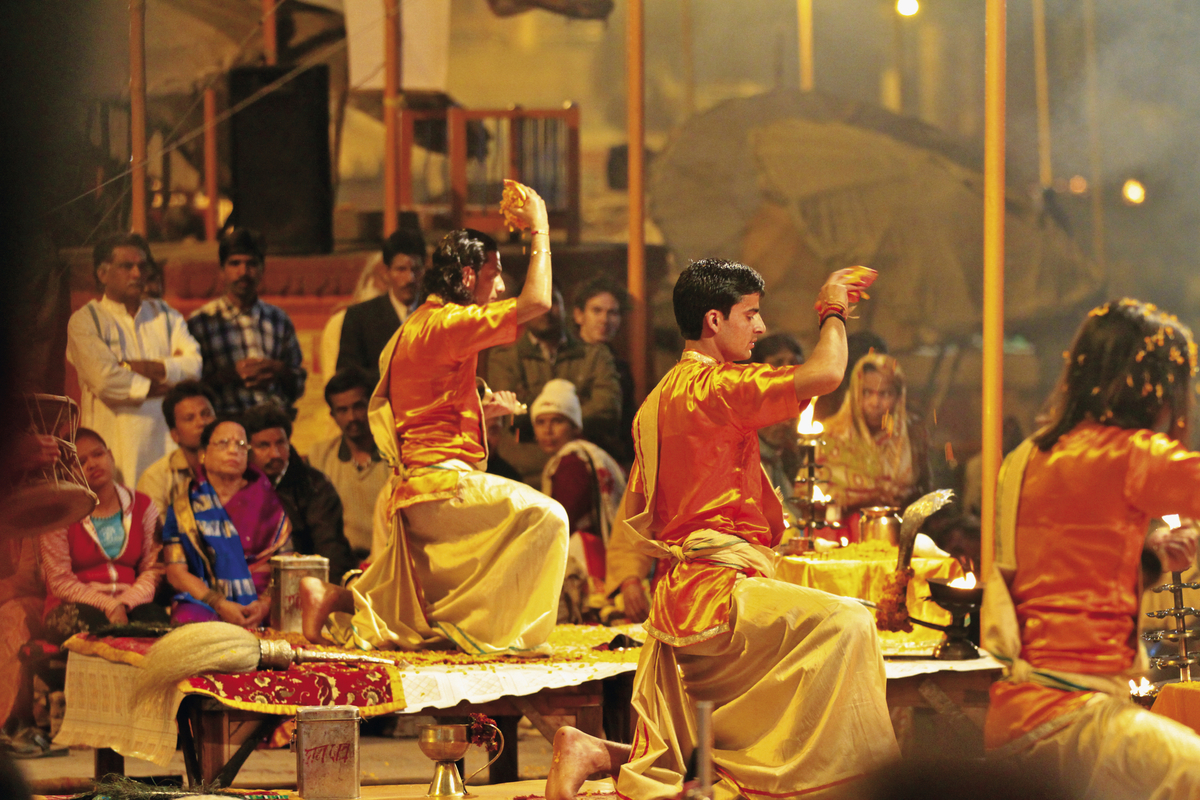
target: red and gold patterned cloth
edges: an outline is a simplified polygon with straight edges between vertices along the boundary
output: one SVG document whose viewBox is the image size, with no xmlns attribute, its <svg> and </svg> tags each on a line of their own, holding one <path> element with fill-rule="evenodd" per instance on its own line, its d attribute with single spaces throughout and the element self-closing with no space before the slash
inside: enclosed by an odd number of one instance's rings
<svg viewBox="0 0 1200 800">
<path fill-rule="evenodd" d="M 288 670 L 269 670 L 232 674 L 210 674 L 186 679 L 179 687 L 184 694 L 198 694 L 213 697 L 228 707 L 269 714 L 292 716 L 303 706 L 352 705 L 358 707 L 362 716 L 369 717 L 402 710 L 407 706 L 402 688 L 399 661 L 396 665 L 337 663 L 317 663 L 293 665 Z M 77 635 L 63 645 L 72 652 L 100 657 L 109 661 L 138 666 L 156 639 L 121 637 L 97 637 L 87 633 Z M 295 638 L 277 634 L 273 638 Z"/>
</svg>

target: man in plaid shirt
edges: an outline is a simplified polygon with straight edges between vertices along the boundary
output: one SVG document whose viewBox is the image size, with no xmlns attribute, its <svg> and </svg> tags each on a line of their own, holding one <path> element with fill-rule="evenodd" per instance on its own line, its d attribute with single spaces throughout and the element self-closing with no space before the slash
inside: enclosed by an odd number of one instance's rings
<svg viewBox="0 0 1200 800">
<path fill-rule="evenodd" d="M 265 241 L 261 234 L 245 228 L 233 228 L 220 238 L 219 255 L 226 293 L 198 309 L 188 320 L 189 331 L 200 345 L 203 362 L 201 379 L 216 392 L 218 399 L 216 410 L 219 416 L 236 415 L 256 405 L 271 401 L 290 411 L 304 390 L 306 373 L 302 366 L 302 355 L 294 327 L 286 312 L 259 299 L 258 291 L 264 271 Z"/>
</svg>

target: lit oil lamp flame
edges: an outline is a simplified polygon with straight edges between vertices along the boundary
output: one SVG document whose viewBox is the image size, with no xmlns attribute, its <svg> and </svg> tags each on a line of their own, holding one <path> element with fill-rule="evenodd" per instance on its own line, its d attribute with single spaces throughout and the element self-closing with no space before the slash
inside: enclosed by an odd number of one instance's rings
<svg viewBox="0 0 1200 800">
<path fill-rule="evenodd" d="M 948 586 L 955 588 L 972 589 L 976 587 L 976 579 L 974 573 L 968 573 L 963 577 L 956 578 L 949 582 Z"/>
<path fill-rule="evenodd" d="M 1147 681 L 1145 677 L 1142 677 L 1139 684 L 1135 684 L 1133 680 L 1129 680 L 1130 693 L 1135 696 L 1144 697 L 1149 696 L 1155 693 L 1155 687 Z"/>
<path fill-rule="evenodd" d="M 822 504 L 828 503 L 832 499 L 830 495 L 823 493 L 819 486 L 815 485 L 813 487 L 812 499 L 813 503 Z"/>
<path fill-rule="evenodd" d="M 797 428 L 797 432 L 801 435 L 814 436 L 823 432 L 823 426 L 820 422 L 813 419 L 815 407 L 814 403 L 810 402 L 802 413 Z"/>
<path fill-rule="evenodd" d="M 846 547 L 849 545 L 849 541 L 847 537 L 843 536 L 841 537 L 840 538 L 840 543 L 842 547 Z"/>
<path fill-rule="evenodd" d="M 1180 516 L 1175 514 L 1165 515 L 1162 518 L 1163 522 L 1167 524 L 1169 528 L 1173 530 L 1181 526 Z"/>
</svg>

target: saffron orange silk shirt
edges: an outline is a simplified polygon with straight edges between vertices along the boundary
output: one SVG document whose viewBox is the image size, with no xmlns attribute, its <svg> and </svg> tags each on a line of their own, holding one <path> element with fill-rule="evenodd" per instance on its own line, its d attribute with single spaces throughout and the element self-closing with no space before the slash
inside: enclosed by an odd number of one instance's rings
<svg viewBox="0 0 1200 800">
<path fill-rule="evenodd" d="M 457 305 L 433 296 L 412 313 L 402 327 L 383 380 L 394 417 L 398 447 L 406 478 L 398 484 L 393 499 L 393 508 L 452 496 L 458 484 L 458 471 L 431 467 L 456 458 L 472 465 L 487 459 L 487 446 L 482 424 L 483 414 L 476 386 L 477 353 L 486 348 L 513 343 L 517 336 L 516 298 L 480 305 Z"/>
<path fill-rule="evenodd" d="M 721 363 L 693 351 L 685 351 L 680 362 L 664 377 L 658 412 L 658 442 L 635 441 L 639 455 L 646 447 L 660 446 L 653 530 L 657 541 L 679 545 L 694 531 L 708 529 L 769 547 L 777 544 L 784 528 L 781 503 L 761 467 L 757 429 L 798 415 L 800 410 L 793 383 L 794 367 L 776 369 L 765 365 Z M 732 569 L 703 563 L 674 561 L 656 585 L 647 626 L 648 632 L 669 645 L 688 646 L 728 630 L 731 592 L 739 573 Z M 630 488 L 645 495 L 639 457 L 632 470 Z"/>
<path fill-rule="evenodd" d="M 1017 514 L 1016 573 L 1009 584 L 1023 638 L 1021 657 L 1037 668 L 1089 674 L 1117 675 L 1133 666 L 1137 653 L 1140 559 L 1149 519 L 1173 513 L 1200 519 L 1200 457 L 1165 435 L 1083 422 L 1062 437 L 1048 453 L 1035 449 L 1025 471 Z M 985 734 L 986 747 L 996 748 L 1077 707 L 1091 697 L 1091 692 L 1069 692 L 1033 684 L 1001 681 L 993 684 Z"/>
</svg>

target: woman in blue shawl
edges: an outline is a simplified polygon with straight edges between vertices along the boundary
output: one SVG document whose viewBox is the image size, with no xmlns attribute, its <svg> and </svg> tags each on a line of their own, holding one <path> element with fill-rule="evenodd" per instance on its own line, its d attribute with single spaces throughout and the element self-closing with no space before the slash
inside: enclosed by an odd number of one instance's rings
<svg viewBox="0 0 1200 800">
<path fill-rule="evenodd" d="M 231 420 L 218 420 L 208 425 L 201 434 L 201 472 L 190 486 L 188 496 L 179 498 L 169 509 L 163 531 L 164 555 L 168 581 L 177 591 L 171 620 L 175 623 L 220 620 L 251 628 L 260 626 L 269 612 L 270 557 L 292 551 L 291 525 L 268 478 L 248 465 L 249 446 L 243 425 Z"/>
</svg>

